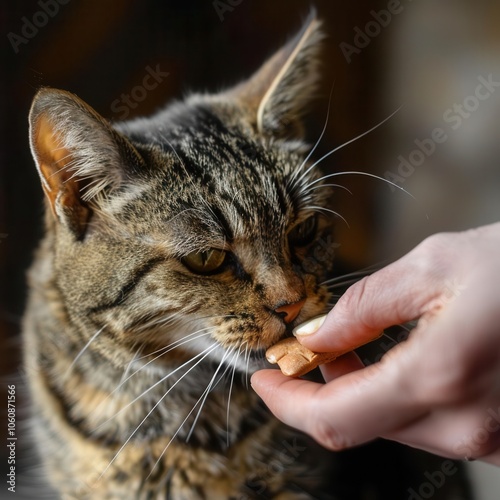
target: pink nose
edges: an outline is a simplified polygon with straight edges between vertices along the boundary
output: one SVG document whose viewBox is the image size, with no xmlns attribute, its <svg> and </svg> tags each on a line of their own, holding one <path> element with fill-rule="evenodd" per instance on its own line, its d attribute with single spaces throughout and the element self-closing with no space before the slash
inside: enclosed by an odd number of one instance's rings
<svg viewBox="0 0 500 500">
<path fill-rule="evenodd" d="M 304 299 L 294 303 L 286 304 L 275 309 L 275 312 L 279 314 L 284 314 L 283 319 L 287 324 L 290 323 L 298 316 L 306 301 L 306 299 Z"/>
</svg>

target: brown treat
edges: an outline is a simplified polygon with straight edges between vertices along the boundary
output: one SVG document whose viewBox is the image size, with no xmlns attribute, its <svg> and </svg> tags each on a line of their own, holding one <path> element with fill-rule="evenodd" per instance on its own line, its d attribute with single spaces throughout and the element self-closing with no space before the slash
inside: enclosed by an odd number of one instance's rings
<svg viewBox="0 0 500 500">
<path fill-rule="evenodd" d="M 299 377 L 304 375 L 318 366 L 332 361 L 344 353 L 316 353 L 301 345 L 296 338 L 287 338 L 271 346 L 266 352 L 266 358 L 272 365 L 277 363 L 284 375 L 294 377 Z"/>
</svg>

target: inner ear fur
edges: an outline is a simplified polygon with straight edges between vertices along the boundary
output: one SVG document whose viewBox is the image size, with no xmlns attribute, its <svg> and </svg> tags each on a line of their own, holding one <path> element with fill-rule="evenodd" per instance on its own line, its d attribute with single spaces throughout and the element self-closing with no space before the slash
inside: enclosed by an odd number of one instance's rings
<svg viewBox="0 0 500 500">
<path fill-rule="evenodd" d="M 86 203 L 82 201 L 80 182 L 69 168 L 74 160 L 70 150 L 64 146 L 53 125 L 45 114 L 41 114 L 33 124 L 33 150 L 41 180 L 42 186 L 54 216 L 62 217 L 66 214 L 73 223 L 73 229 L 81 233 L 89 217 L 89 209 Z"/>
<path fill-rule="evenodd" d="M 127 162 L 138 163 L 141 159 L 134 147 L 122 136 L 110 126 L 108 122 L 83 101 L 71 93 L 55 89 L 45 88 L 38 92 L 34 99 L 30 114 L 30 144 L 42 185 L 52 212 L 56 218 L 78 236 L 83 234 L 93 206 L 122 184 L 123 179 L 127 176 Z"/>
<path fill-rule="evenodd" d="M 305 107 L 315 95 L 319 78 L 319 56 L 321 48 L 321 41 L 324 37 L 321 27 L 321 22 L 316 18 L 316 14 L 313 10 L 300 31 L 286 44 L 264 63 L 258 71 L 249 79 L 233 88 L 229 93 L 233 98 L 237 98 L 250 115 L 250 120 L 255 126 L 258 133 L 285 136 L 294 136 L 301 135 L 302 127 L 300 119 Z"/>
</svg>

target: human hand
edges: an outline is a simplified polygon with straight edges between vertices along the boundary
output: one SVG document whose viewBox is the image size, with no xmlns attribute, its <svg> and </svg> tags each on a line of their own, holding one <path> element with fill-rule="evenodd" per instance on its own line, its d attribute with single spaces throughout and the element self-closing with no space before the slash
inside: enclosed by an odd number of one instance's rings
<svg viewBox="0 0 500 500">
<path fill-rule="evenodd" d="M 288 378 L 276 370 L 262 370 L 252 376 L 252 386 L 276 416 L 286 423 L 309 434 L 327 448 L 338 450 L 357 445 L 381 436 L 441 455 L 461 459 L 477 458 L 500 465 L 500 223 L 464 232 L 440 234 L 430 237 L 401 259 L 355 284 L 344 294 L 316 333 L 296 336 L 303 345 L 316 352 L 341 352 L 376 338 L 384 328 L 420 318 L 418 325 L 407 340 L 389 351 L 379 363 L 364 368 L 353 352 L 321 367 L 326 384 Z"/>
</svg>

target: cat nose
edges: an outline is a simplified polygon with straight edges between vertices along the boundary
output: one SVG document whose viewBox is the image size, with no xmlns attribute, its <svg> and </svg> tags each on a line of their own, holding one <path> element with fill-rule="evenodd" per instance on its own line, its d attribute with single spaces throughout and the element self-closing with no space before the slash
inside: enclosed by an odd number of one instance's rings
<svg viewBox="0 0 500 500">
<path fill-rule="evenodd" d="M 288 303 L 273 310 L 282 317 L 285 323 L 291 323 L 299 314 L 307 299 L 304 299 L 294 303 Z"/>
</svg>

